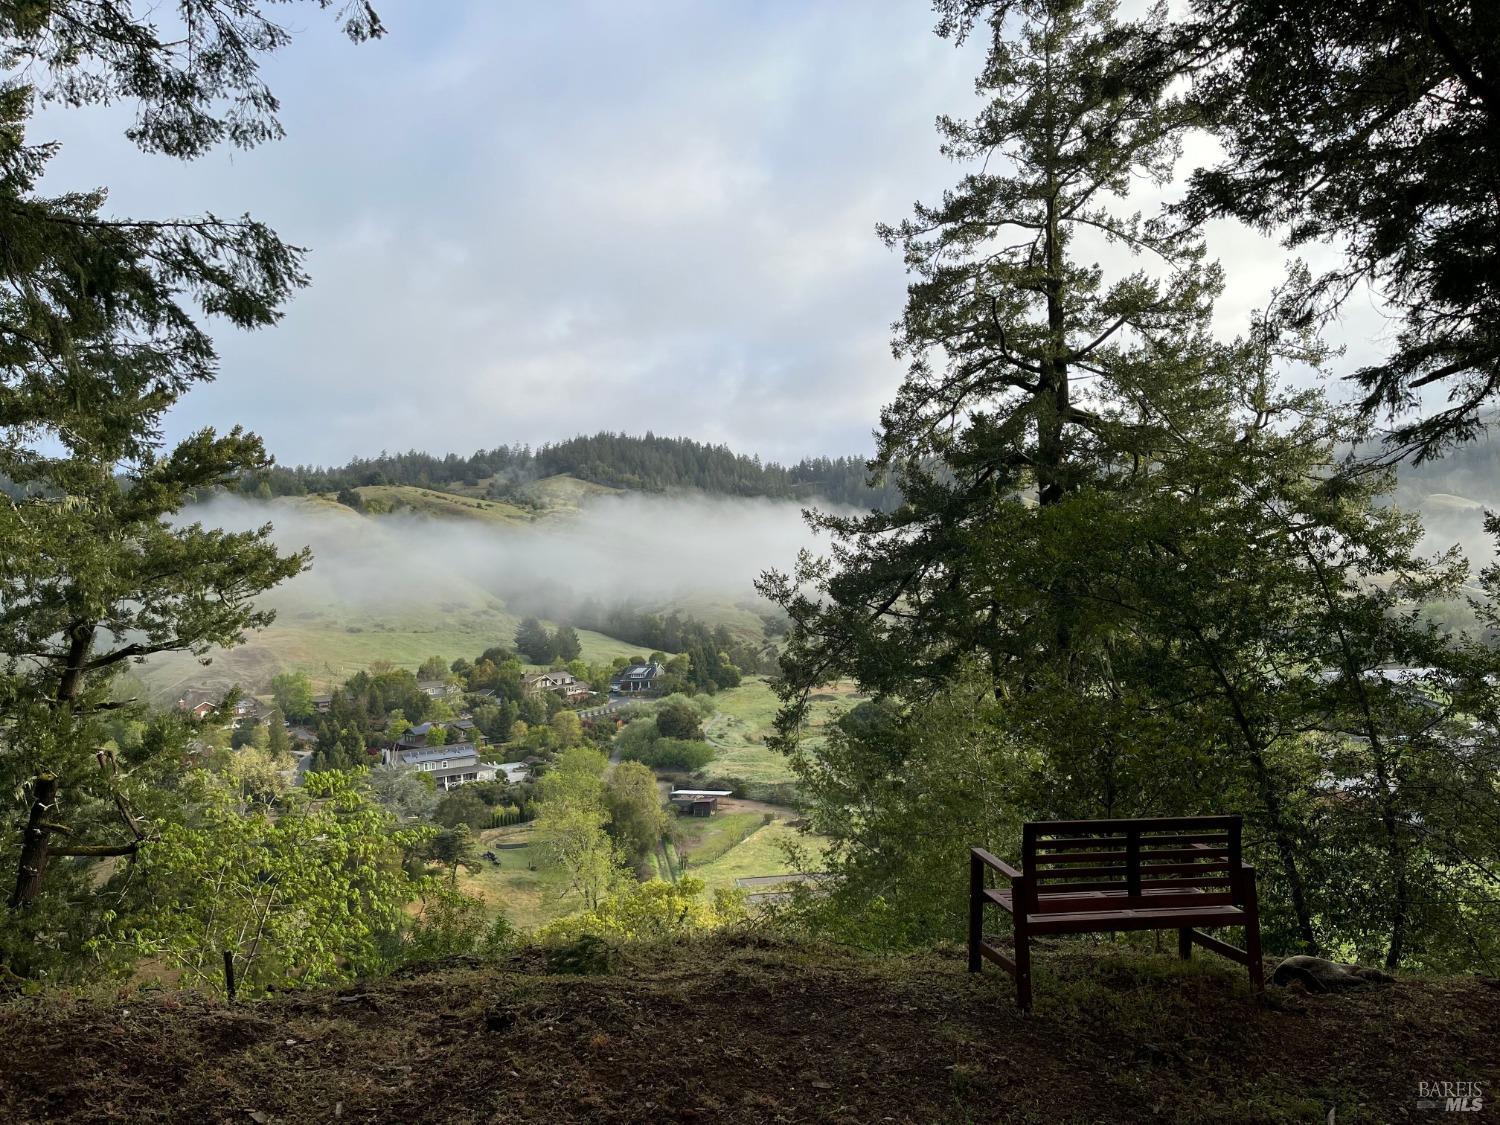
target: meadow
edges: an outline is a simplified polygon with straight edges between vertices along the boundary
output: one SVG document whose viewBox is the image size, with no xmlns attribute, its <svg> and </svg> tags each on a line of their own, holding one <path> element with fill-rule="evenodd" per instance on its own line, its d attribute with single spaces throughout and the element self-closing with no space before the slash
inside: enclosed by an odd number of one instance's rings
<svg viewBox="0 0 1500 1125">
<path fill-rule="evenodd" d="M 765 676 L 753 676 L 745 679 L 739 687 L 720 691 L 712 697 L 717 712 L 705 723 L 705 737 L 715 747 L 716 755 L 708 770 L 716 776 L 741 778 L 748 782 L 772 784 L 793 782 L 794 776 L 786 757 L 766 746 L 766 741 L 773 733 L 778 701 Z M 857 693 L 850 682 L 844 681 L 820 689 L 812 698 L 812 711 L 804 736 L 807 747 L 812 748 L 820 744 L 830 723 L 867 697 Z"/>
</svg>

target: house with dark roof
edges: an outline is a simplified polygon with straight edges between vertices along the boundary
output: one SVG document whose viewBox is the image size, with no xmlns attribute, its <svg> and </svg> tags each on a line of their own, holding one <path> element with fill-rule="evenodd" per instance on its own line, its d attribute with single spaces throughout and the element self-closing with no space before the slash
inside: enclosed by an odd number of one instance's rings
<svg viewBox="0 0 1500 1125">
<path fill-rule="evenodd" d="M 494 780 L 500 770 L 498 766 L 480 761 L 477 748 L 471 743 L 459 743 L 447 746 L 415 748 L 390 752 L 389 764 L 430 774 L 438 788 L 447 791 L 466 783 Z"/>
<path fill-rule="evenodd" d="M 619 672 L 611 679 L 611 692 L 621 694 L 647 694 L 657 690 L 657 681 L 664 673 L 664 668 L 659 662 L 633 663 Z"/>
</svg>

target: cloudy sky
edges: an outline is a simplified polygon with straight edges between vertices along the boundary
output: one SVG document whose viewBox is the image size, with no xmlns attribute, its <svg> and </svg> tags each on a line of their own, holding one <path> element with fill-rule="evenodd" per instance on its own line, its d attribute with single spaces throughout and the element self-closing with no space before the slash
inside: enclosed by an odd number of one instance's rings
<svg viewBox="0 0 1500 1125">
<path fill-rule="evenodd" d="M 527 5 L 478 0 L 378 0 L 389 37 L 356 48 L 309 5 L 290 10 L 301 36 L 266 72 L 283 105 L 287 140 L 249 152 L 222 151 L 189 165 L 137 153 L 120 135 L 128 114 L 109 110 L 49 112 L 34 131 L 64 142 L 46 185 L 58 189 L 108 184 L 117 214 L 252 213 L 309 250 L 314 287 L 297 297 L 280 327 L 254 334 L 221 333 L 222 377 L 178 408 L 173 431 L 241 422 L 260 432 L 283 463 L 333 462 L 390 448 L 464 452 L 501 443 L 536 443 L 603 428 L 687 435 L 780 459 L 870 451 L 872 424 L 902 376 L 887 343 L 905 293 L 901 263 L 874 238 L 875 222 L 900 220 L 916 198 L 932 198 L 959 173 L 936 152 L 934 116 L 971 110 L 977 53 L 936 39 L 925 0 L 761 0 L 747 4 L 685 0 L 563 0 Z M 1231 269 L 1220 318 L 1231 332 L 1277 277 L 1286 252 L 1247 231 L 1218 226 L 1210 247 Z M 1344 334 L 1353 362 L 1372 349 L 1380 320 L 1362 297 Z"/>
</svg>

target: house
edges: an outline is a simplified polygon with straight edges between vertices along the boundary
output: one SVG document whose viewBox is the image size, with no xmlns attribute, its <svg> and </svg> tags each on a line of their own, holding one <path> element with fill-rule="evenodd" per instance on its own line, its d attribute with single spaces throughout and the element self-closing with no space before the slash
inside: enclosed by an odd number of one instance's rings
<svg viewBox="0 0 1500 1125">
<path fill-rule="evenodd" d="M 201 720 L 217 711 L 222 694 L 204 689 L 188 689 L 179 698 L 176 705 L 179 710 L 191 714 L 193 718 Z"/>
<path fill-rule="evenodd" d="M 432 776 L 437 787 L 445 791 L 470 782 L 494 780 L 499 770 L 498 766 L 480 761 L 477 748 L 471 743 L 459 743 L 449 746 L 415 748 L 391 752 L 388 759 L 391 765 L 419 770 Z"/>
<path fill-rule="evenodd" d="M 732 796 L 732 790 L 719 791 L 697 790 L 674 790 L 669 795 L 669 801 L 679 816 L 688 815 L 699 817 L 708 817 L 718 810 L 718 799 Z"/>
<path fill-rule="evenodd" d="M 418 685 L 419 689 L 432 698 L 444 698 L 456 691 L 456 687 L 440 680 L 419 680 Z"/>
<path fill-rule="evenodd" d="M 263 721 L 270 716 L 272 708 L 249 696 L 242 696 L 235 704 L 232 710 L 233 717 L 236 722 L 244 721 L 257 722 Z"/>
<path fill-rule="evenodd" d="M 664 673 L 664 668 L 659 662 L 652 662 L 632 664 L 616 674 L 611 681 L 611 692 L 622 694 L 646 694 L 656 690 L 657 681 Z"/>
<path fill-rule="evenodd" d="M 587 684 L 565 671 L 556 670 L 544 672 L 530 673 L 522 677 L 522 688 L 528 694 L 538 694 L 544 691 L 550 691 L 560 694 L 570 701 L 586 698 L 593 693 Z"/>
<path fill-rule="evenodd" d="M 327 714 L 331 712 L 332 700 L 332 695 L 321 695 L 312 697 L 312 703 L 315 714 Z"/>
</svg>

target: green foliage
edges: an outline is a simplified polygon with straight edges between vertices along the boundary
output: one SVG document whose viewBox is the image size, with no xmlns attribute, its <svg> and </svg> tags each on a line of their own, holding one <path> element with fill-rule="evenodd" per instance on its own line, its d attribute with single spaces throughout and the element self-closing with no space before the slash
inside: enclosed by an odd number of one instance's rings
<svg viewBox="0 0 1500 1125">
<path fill-rule="evenodd" d="M 687 703 L 670 700 L 663 703 L 656 712 L 655 723 L 658 733 L 665 738 L 688 740 L 702 740 L 702 728 L 697 710 Z"/>
<path fill-rule="evenodd" d="M 1226 147 L 1220 164 L 1195 174 L 1188 210 L 1196 217 L 1225 214 L 1281 231 L 1288 246 L 1336 242 L 1346 251 L 1340 266 L 1293 295 L 1298 316 L 1329 316 L 1366 281 L 1404 318 L 1391 356 L 1356 372 L 1367 414 L 1403 411 L 1415 403 L 1415 388 L 1434 384 L 1448 391 L 1446 405 L 1429 416 L 1401 421 L 1391 441 L 1432 457 L 1450 443 L 1483 433 L 1481 412 L 1500 390 L 1500 247 L 1496 242 L 1492 187 L 1500 178 L 1500 86 L 1500 11 L 1494 4 L 1452 0 L 1413 4 L 1390 0 L 1193 0 L 1188 18 L 1167 38 L 1179 64 L 1194 69 L 1197 97 Z"/>
<path fill-rule="evenodd" d="M 577 660 L 582 652 L 582 645 L 574 628 L 570 625 L 561 625 L 557 629 L 552 639 L 552 647 L 555 659 L 569 662 Z"/>
<path fill-rule="evenodd" d="M 1379 503 L 1390 474 L 1336 461 L 1336 448 L 1362 435 L 1356 419 L 1309 392 L 1283 392 L 1272 374 L 1280 363 L 1320 364 L 1321 347 L 1267 315 L 1244 338 L 1220 345 L 1208 335 L 1217 271 L 1203 266 L 1197 233 L 1117 216 L 1097 201 L 1137 177 L 1164 177 L 1190 113 L 1136 57 L 1142 41 L 1112 25 L 1108 7 L 1059 0 L 1000 9 L 980 85 L 993 99 L 973 122 L 942 122 L 948 152 L 975 166 L 941 202 L 887 233 L 915 274 L 895 343 L 912 361 L 907 381 L 883 417 L 880 460 L 898 474 L 907 503 L 893 514 L 817 521 L 834 535 L 833 564 L 811 560 L 762 586 L 789 614 L 778 745 L 791 753 L 818 829 L 830 835 L 848 906 L 878 901 L 888 940 L 961 933 L 962 849 L 980 831 L 1002 848 L 1020 820 L 1243 810 L 1261 883 L 1269 947 L 1346 948 L 1429 965 L 1475 953 L 1455 936 L 1482 916 L 1467 900 L 1500 855 L 1491 785 L 1463 802 L 1437 778 L 1473 780 L 1494 696 L 1493 653 L 1425 624 L 1422 606 L 1455 596 L 1466 569 L 1457 557 L 1420 558 L 1416 523 Z M 831 676 L 851 676 L 878 700 L 812 753 L 798 749 L 813 691 Z M 1141 271 L 1106 283 L 1102 269 L 1077 257 L 1077 227 L 1100 231 L 1173 267 L 1161 278 Z"/>
<path fill-rule="evenodd" d="M 741 922 L 745 918 L 744 893 L 722 889 L 707 897 L 702 880 L 686 876 L 673 884 L 658 879 L 628 885 L 585 912 L 560 919 L 538 931 L 540 941 L 565 946 L 592 938 L 604 942 L 647 941 L 708 932 Z"/>
<path fill-rule="evenodd" d="M 366 777 L 366 785 L 372 797 L 400 820 L 414 819 L 425 820 L 432 818 L 441 797 L 435 790 L 430 776 L 419 771 L 387 766 L 379 766 L 370 770 Z"/>
<path fill-rule="evenodd" d="M 435 655 L 423 660 L 416 673 L 417 679 L 421 681 L 434 681 L 445 682 L 448 678 L 450 669 L 447 661 L 440 656 Z"/>
<path fill-rule="evenodd" d="M 621 748 L 621 757 L 627 760 L 641 762 L 654 769 L 695 772 L 707 766 L 714 758 L 714 748 L 706 742 L 657 737 L 640 741 Z M 655 727 L 654 721 L 650 726 L 654 733 Z"/>
<path fill-rule="evenodd" d="M 288 718 L 294 721 L 301 721 L 312 717 L 314 713 L 312 684 L 305 672 L 290 671 L 275 675 L 271 682 L 272 695 L 276 707 Z"/>
<path fill-rule="evenodd" d="M 440 886 L 427 891 L 422 898 L 420 908 L 406 935 L 401 951 L 402 961 L 417 962 L 472 955 L 495 957 L 507 951 L 514 942 L 514 931 L 501 915 L 491 921 L 483 901 L 461 893 L 450 887 Z"/>
<path fill-rule="evenodd" d="M 303 788 L 286 793 L 272 810 L 243 805 L 233 788 L 201 772 L 187 778 L 185 792 L 194 801 L 184 822 L 164 825 L 159 840 L 142 855 L 132 911 L 119 913 L 101 947 L 115 942 L 180 970 L 186 983 L 219 987 L 222 951 L 235 953 L 241 989 L 250 993 L 272 986 L 323 983 L 380 970 L 401 931 L 406 903 L 433 888 L 430 880 L 409 878 L 401 865 L 404 851 L 422 847 L 432 830 L 394 828 L 389 815 L 363 795 L 359 773 L 310 774 Z"/>
<path fill-rule="evenodd" d="M 565 872 L 570 889 L 581 897 L 586 906 L 592 907 L 618 883 L 623 875 L 617 848 L 604 829 L 609 820 L 601 775 L 607 762 L 603 754 L 585 747 L 574 747 L 559 753 L 550 770 L 538 783 L 533 848 L 542 861 Z"/>
<path fill-rule="evenodd" d="M 482 868 L 477 840 L 468 821 L 461 821 L 453 827 L 447 828 L 432 836 L 428 842 L 427 857 L 449 871 L 450 885 L 456 885 L 458 867 L 463 866 L 470 874 Z M 476 802 L 480 809 L 479 816 L 487 819 L 488 811 L 480 802 Z"/>
<path fill-rule="evenodd" d="M 519 625 L 514 639 L 517 650 L 534 664 L 549 664 L 556 657 L 555 640 L 536 617 L 526 617 Z"/>
<path fill-rule="evenodd" d="M 487 827 L 489 819 L 489 806 L 475 790 L 475 786 L 467 785 L 458 787 L 442 797 L 432 815 L 433 822 L 449 828 L 464 824 L 476 829 Z"/>
<path fill-rule="evenodd" d="M 605 802 L 609 813 L 612 835 L 631 864 L 640 865 L 660 843 L 667 826 L 666 815 L 655 776 L 648 767 L 637 762 L 620 762 L 610 776 L 605 787 Z"/>
</svg>

